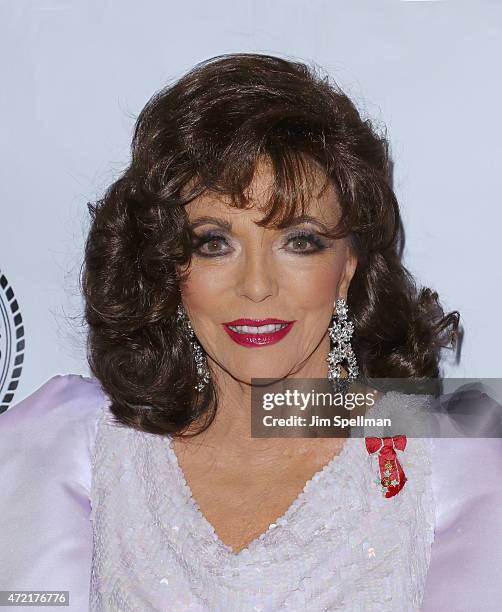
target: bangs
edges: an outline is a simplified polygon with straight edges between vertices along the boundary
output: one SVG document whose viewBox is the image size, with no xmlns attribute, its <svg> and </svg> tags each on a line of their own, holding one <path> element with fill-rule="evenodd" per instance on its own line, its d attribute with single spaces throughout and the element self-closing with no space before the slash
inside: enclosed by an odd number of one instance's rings
<svg viewBox="0 0 502 612">
<path fill-rule="evenodd" d="M 215 160 L 208 159 L 206 164 L 199 165 L 198 171 L 184 187 L 184 205 L 209 191 L 228 198 L 230 207 L 242 210 L 257 207 L 263 214 L 263 218 L 256 222 L 258 226 L 273 229 L 281 229 L 287 227 L 297 218 L 307 214 L 312 201 L 321 197 L 330 186 L 334 189 L 336 200 L 334 207 L 338 201 L 341 212 L 341 217 L 338 223 L 329 225 L 326 232 L 318 231 L 322 235 L 333 238 L 341 238 L 349 232 L 344 226 L 344 211 L 340 196 L 340 191 L 330 175 L 330 170 L 311 154 L 286 147 L 270 146 L 265 150 L 251 151 L 235 146 L 225 154 L 225 164 Z M 264 193 L 260 193 L 259 202 L 252 192 L 251 185 L 256 173 L 264 171 L 269 173 L 268 187 Z"/>
</svg>

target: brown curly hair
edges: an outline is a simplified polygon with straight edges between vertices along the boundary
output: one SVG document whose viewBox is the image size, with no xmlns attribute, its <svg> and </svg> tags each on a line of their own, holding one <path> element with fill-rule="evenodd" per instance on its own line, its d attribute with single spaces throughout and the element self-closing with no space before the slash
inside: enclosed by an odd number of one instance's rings
<svg viewBox="0 0 502 612">
<path fill-rule="evenodd" d="M 87 357 L 90 369 L 112 400 L 110 407 L 118 423 L 151 433 L 181 435 L 202 417 L 199 433 L 207 429 L 216 414 L 218 393 L 212 381 L 203 392 L 196 392 L 197 373 L 187 337 L 175 322 L 175 310 L 181 298 L 179 268 L 190 265 L 193 243 L 184 206 L 207 189 L 232 196 L 233 205 L 239 209 L 249 205 L 245 195 L 259 158 L 264 155 L 272 163 L 274 187 L 259 226 L 280 227 L 304 207 L 312 188 L 312 165 L 320 165 L 338 193 L 342 214 L 341 223 L 328 234 L 334 238 L 349 235 L 359 261 L 346 298 L 355 328 L 352 342 L 362 377 L 417 378 L 438 378 L 441 348 L 455 348 L 459 334 L 459 312 L 444 314 L 436 293 L 425 287 L 419 291 L 411 275 L 401 263 L 402 228 L 397 200 L 393 191 L 388 139 L 377 132 L 370 120 L 363 120 L 350 98 L 316 66 L 267 55 L 241 53 L 221 55 L 198 64 L 179 80 L 155 93 L 137 117 L 132 142 L 130 164 L 99 201 L 88 204 L 91 220 L 80 281 L 85 303 L 85 320 L 88 326 Z"/>
</svg>

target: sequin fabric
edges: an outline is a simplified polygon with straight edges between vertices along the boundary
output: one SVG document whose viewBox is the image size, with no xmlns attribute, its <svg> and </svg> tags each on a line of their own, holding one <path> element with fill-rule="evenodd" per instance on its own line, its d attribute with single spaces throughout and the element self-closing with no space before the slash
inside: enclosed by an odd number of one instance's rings
<svg viewBox="0 0 502 612">
<path fill-rule="evenodd" d="M 108 407 L 104 406 L 98 420 L 92 461 L 91 516 L 93 527 L 93 555 L 91 573 L 90 612 L 158 612 L 213 611 L 217 612 L 326 611 L 420 611 L 434 535 L 434 502 L 431 485 L 431 438 L 409 438 L 405 451 L 399 453 L 399 460 L 408 479 L 403 489 L 393 498 L 385 498 L 378 483 L 378 458 L 367 453 L 364 437 L 348 438 L 341 452 L 311 478 L 285 513 L 246 548 L 236 554 L 221 541 L 198 507 L 178 463 L 170 438 L 142 432 L 114 424 Z M 371 410 L 376 417 L 381 409 L 405 411 L 412 417 L 424 399 L 392 391 L 384 395 Z"/>
</svg>

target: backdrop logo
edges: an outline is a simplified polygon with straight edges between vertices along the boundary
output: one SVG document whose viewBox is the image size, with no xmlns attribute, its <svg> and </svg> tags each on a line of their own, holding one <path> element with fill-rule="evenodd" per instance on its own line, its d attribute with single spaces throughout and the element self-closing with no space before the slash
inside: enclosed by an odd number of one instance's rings
<svg viewBox="0 0 502 612">
<path fill-rule="evenodd" d="M 20 309 L 13 290 L 4 274 L 0 271 L 0 413 L 6 411 L 11 403 L 19 383 L 24 358 L 25 336 Z"/>
</svg>

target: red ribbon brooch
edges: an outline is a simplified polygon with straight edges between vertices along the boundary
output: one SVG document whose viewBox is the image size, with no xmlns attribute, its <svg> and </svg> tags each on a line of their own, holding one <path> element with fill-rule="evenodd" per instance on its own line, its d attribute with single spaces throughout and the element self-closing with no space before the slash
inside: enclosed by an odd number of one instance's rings
<svg viewBox="0 0 502 612">
<path fill-rule="evenodd" d="M 383 495 L 387 498 L 394 496 L 403 488 L 407 479 L 401 466 L 397 458 L 396 449 L 402 451 L 406 448 L 406 435 L 399 435 L 391 437 L 365 437 L 366 447 L 369 454 L 380 452 L 378 457 L 379 463 L 380 478 L 375 481 L 377 484 L 381 484 Z"/>
</svg>

